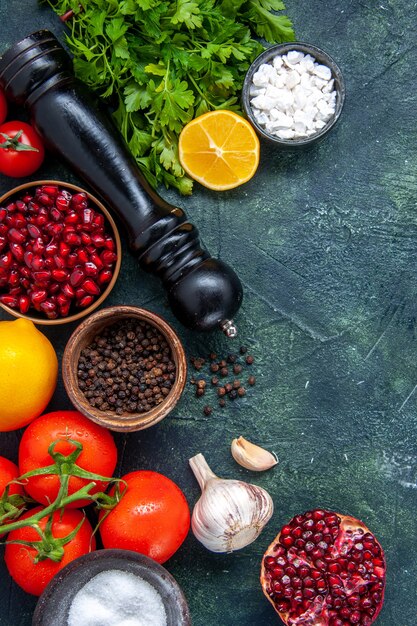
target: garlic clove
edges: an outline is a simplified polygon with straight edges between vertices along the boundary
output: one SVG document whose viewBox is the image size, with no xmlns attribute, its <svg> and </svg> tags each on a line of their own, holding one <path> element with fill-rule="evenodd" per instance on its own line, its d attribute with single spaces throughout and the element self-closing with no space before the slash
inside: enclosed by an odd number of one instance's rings
<svg viewBox="0 0 417 626">
<path fill-rule="evenodd" d="M 231 453 L 236 462 L 247 469 L 254 471 L 264 471 L 273 467 L 279 462 L 275 455 L 259 446 L 250 442 L 241 436 L 238 438 L 233 440 L 231 446 Z"/>
</svg>

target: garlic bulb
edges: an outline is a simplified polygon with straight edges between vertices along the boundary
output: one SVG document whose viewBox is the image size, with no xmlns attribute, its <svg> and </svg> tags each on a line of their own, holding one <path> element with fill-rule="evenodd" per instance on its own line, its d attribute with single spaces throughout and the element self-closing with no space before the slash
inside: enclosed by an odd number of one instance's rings
<svg viewBox="0 0 417 626">
<path fill-rule="evenodd" d="M 264 471 L 274 466 L 278 463 L 278 459 L 270 452 L 252 443 L 240 436 L 239 438 L 233 440 L 231 446 L 231 453 L 236 462 L 247 469 L 254 471 Z"/>
<path fill-rule="evenodd" d="M 203 493 L 194 508 L 192 516 L 192 529 L 195 536 L 206 548 L 214 552 L 231 552 L 242 548 L 250 544 L 258 537 L 262 530 L 273 514 L 273 502 L 270 496 L 263 488 L 237 480 L 228 480 L 217 477 L 211 470 L 202 454 L 198 454 L 188 461 Z"/>
</svg>

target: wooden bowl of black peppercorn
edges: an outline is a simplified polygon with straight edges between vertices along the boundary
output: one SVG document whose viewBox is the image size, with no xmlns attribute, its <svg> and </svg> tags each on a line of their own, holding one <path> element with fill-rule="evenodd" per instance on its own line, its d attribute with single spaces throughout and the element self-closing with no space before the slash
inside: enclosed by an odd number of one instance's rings
<svg viewBox="0 0 417 626">
<path fill-rule="evenodd" d="M 159 316 L 147 310 L 132 306 L 112 306 L 96 312 L 78 326 L 68 341 L 63 356 L 62 371 L 65 388 L 72 403 L 80 412 L 95 422 L 112 430 L 124 432 L 145 429 L 159 422 L 171 412 L 181 396 L 186 382 L 187 370 L 185 353 L 180 340 L 172 327 Z"/>
</svg>

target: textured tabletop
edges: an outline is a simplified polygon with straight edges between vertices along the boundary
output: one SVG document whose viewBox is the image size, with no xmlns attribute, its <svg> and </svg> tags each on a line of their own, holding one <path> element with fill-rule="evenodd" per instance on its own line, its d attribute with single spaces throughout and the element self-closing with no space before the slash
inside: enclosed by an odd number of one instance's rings
<svg viewBox="0 0 417 626">
<path fill-rule="evenodd" d="M 286 0 L 288 13 L 293 19 L 298 39 L 313 43 L 329 52 L 340 66 L 346 79 L 347 99 L 340 123 L 318 148 L 290 156 L 263 144 L 259 172 L 251 182 L 233 191 L 218 194 L 197 187 L 191 198 L 180 198 L 170 191 L 164 196 L 187 209 L 209 250 L 233 266 L 244 283 L 244 302 L 237 319 L 239 338 L 234 344 L 217 334 L 203 336 L 186 331 L 169 313 L 161 286 L 143 273 L 125 249 L 120 278 L 106 304 L 136 304 L 160 313 L 177 329 L 189 355 L 203 356 L 212 350 L 225 355 L 246 343 L 256 359 L 252 367 L 258 383 L 245 397 L 205 417 L 202 402 L 189 384 L 174 412 L 160 424 L 144 432 L 115 436 L 120 452 L 119 473 L 141 468 L 163 472 L 182 486 L 191 506 L 198 497 L 198 487 L 188 467 L 188 458 L 202 451 L 216 474 L 254 482 L 269 490 L 275 502 L 275 515 L 259 539 L 248 548 L 228 556 L 208 553 L 190 534 L 180 551 L 165 565 L 181 585 L 189 602 L 194 626 L 261 626 L 280 623 L 258 585 L 260 558 L 279 528 L 295 514 L 316 507 L 325 507 L 359 517 L 375 532 L 386 552 L 388 571 L 386 601 L 377 626 L 415 626 L 417 622 L 416 578 L 417 496 L 417 343 L 416 339 L 417 143 L 416 41 L 417 3 L 404 0 L 323 0 L 319 4 L 306 0 Z M 38 7 L 36 0 L 3 0 L 0 5 L 0 51 L 32 31 L 46 26 L 59 33 L 62 27 L 50 9 Z M 29 626 L 36 600 L 12 583 L 0 560 L 0 626 Z M 229 452 L 231 440 L 240 434 L 278 453 L 280 464 L 267 473 L 256 475 L 236 465 Z M 50 157 L 36 176 L 78 182 L 64 167 Z M 0 434 L 0 454 L 16 459 L 19 432 Z M 73 325 L 45 331 L 61 356 Z M 60 378 L 50 409 L 71 408 Z M 12 181 L 0 178 L 1 193 L 12 187 Z"/>
</svg>

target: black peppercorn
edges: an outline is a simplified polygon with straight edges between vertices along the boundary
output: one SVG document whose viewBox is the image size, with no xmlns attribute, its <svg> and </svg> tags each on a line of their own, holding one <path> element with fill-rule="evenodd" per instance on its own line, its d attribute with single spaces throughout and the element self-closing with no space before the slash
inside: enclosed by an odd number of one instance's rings
<svg viewBox="0 0 417 626">
<path fill-rule="evenodd" d="M 229 354 L 227 357 L 227 362 L 232 364 L 236 362 L 237 358 L 238 357 L 234 354 Z"/>
<path fill-rule="evenodd" d="M 236 375 L 241 373 L 243 368 L 242 367 L 241 365 L 237 364 L 236 363 L 233 367 L 233 371 Z"/>
<path fill-rule="evenodd" d="M 234 389 L 238 389 L 241 385 L 240 381 L 236 379 L 233 382 L 233 387 Z"/>
<path fill-rule="evenodd" d="M 221 398 L 218 403 L 219 403 L 219 406 L 223 408 L 226 404 L 226 402 L 224 398 Z"/>
<path fill-rule="evenodd" d="M 222 397 L 223 396 L 226 394 L 226 389 L 224 387 L 221 387 L 217 388 L 217 390 L 218 396 Z"/>
<path fill-rule="evenodd" d="M 245 360 L 247 361 L 245 362 L 249 365 L 253 364 L 254 360 L 254 357 L 250 355 L 248 355 Z"/>
<path fill-rule="evenodd" d="M 241 346 L 240 349 L 240 354 L 242 354 L 242 355 L 246 353 L 247 351 L 247 347 L 245 346 Z"/>
<path fill-rule="evenodd" d="M 219 378 L 216 376 L 215 376 L 211 378 L 211 382 L 214 386 L 218 384 L 219 382 Z"/>
<path fill-rule="evenodd" d="M 247 381 L 250 386 L 254 386 L 256 384 L 256 380 L 255 376 L 251 375 L 248 379 L 248 381 Z"/>
<path fill-rule="evenodd" d="M 222 367 L 220 370 L 220 374 L 223 378 L 224 377 L 228 376 L 228 368 L 226 367 Z"/>
<path fill-rule="evenodd" d="M 211 372 L 215 373 L 219 371 L 219 365 L 216 363 L 212 363 L 210 366 L 210 368 Z"/>
<path fill-rule="evenodd" d="M 229 398 L 233 400 L 237 398 L 238 392 L 236 390 L 232 389 L 229 394 Z"/>
<path fill-rule="evenodd" d="M 212 412 L 212 407 L 208 405 L 206 405 L 203 410 L 203 411 L 206 416 L 209 416 Z"/>
<path fill-rule="evenodd" d="M 205 389 L 203 388 L 197 388 L 196 391 L 196 395 L 197 397 L 201 397 L 205 393 Z"/>
<path fill-rule="evenodd" d="M 244 387 L 239 387 L 237 391 L 239 397 L 242 397 L 246 395 L 246 391 Z"/>
<path fill-rule="evenodd" d="M 233 387 L 231 383 L 228 383 L 224 385 L 225 390 L 228 394 L 232 391 Z"/>
</svg>

